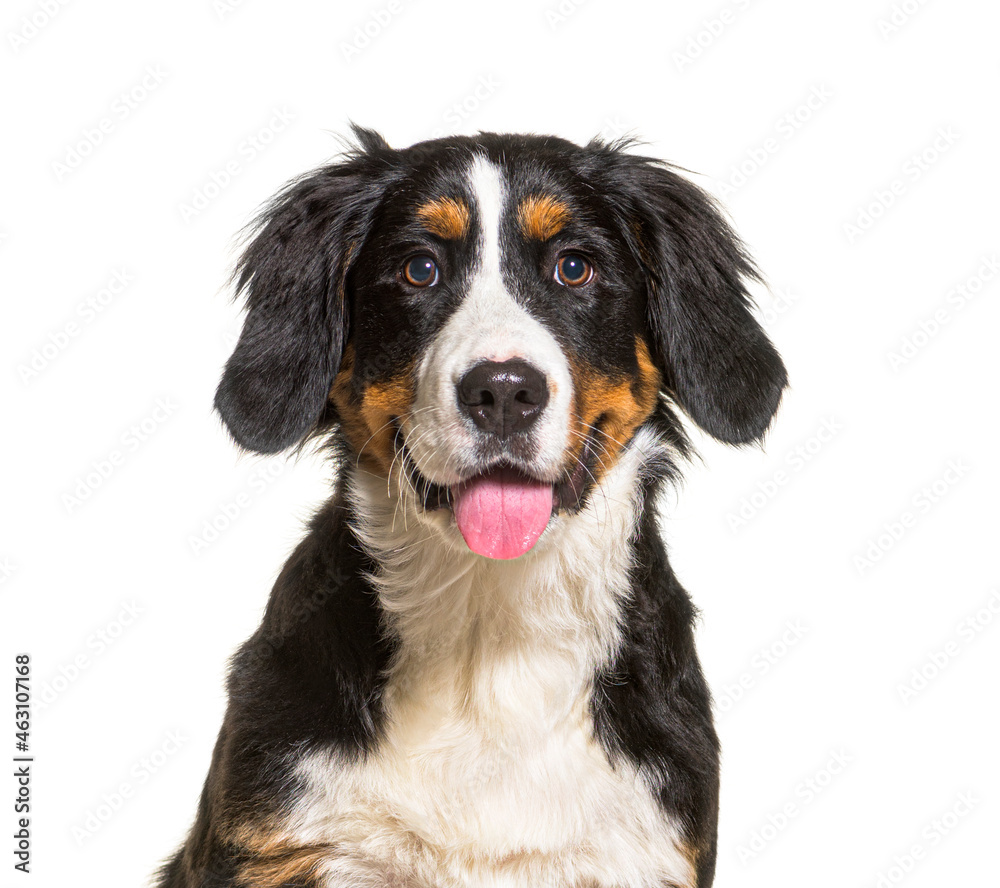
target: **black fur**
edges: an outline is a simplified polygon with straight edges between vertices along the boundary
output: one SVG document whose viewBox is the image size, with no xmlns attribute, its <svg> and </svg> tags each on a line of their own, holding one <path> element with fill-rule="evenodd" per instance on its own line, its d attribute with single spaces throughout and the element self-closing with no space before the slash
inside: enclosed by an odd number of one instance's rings
<svg viewBox="0 0 1000 888">
<path fill-rule="evenodd" d="M 709 196 L 659 161 L 630 154 L 625 145 L 594 142 L 582 148 L 557 138 L 487 134 L 443 139 L 395 151 L 372 131 L 355 129 L 358 145 L 346 158 L 293 182 L 264 210 L 235 276 L 249 307 L 243 331 L 218 388 L 215 405 L 234 438 L 245 449 L 269 453 L 296 446 L 313 433 L 329 433 L 336 454 L 354 459 L 328 395 L 349 339 L 355 353 L 352 383 L 357 390 L 408 367 L 463 300 L 469 246 L 432 242 L 413 222 L 413 209 L 422 198 L 463 188 L 459 173 L 477 152 L 503 167 L 511 201 L 544 190 L 573 206 L 572 221 L 549 243 L 527 243 L 502 271 L 508 290 L 567 350 L 613 378 L 637 374 L 635 336 L 647 341 L 670 399 L 712 436 L 736 445 L 761 439 L 776 410 L 787 379 L 782 361 L 751 313 L 746 283 L 759 277 L 745 249 Z M 248 854 L 229 841 L 234 830 L 263 825 L 289 808 L 301 791 L 293 775 L 294 762 L 311 749 L 334 748 L 349 758 L 376 754 L 384 720 L 382 689 L 395 644 L 367 576 L 377 569 L 353 533 L 347 476 L 342 474 L 332 500 L 318 515 L 274 585 L 263 623 L 231 661 L 229 705 L 192 832 L 186 844 L 160 872 L 160 888 L 230 888 Z M 596 733 L 611 762 L 627 759 L 651 776 L 663 810 L 677 819 L 697 857 L 698 888 L 710 886 L 715 869 L 719 753 L 707 687 L 693 645 L 694 606 L 671 570 L 656 521 L 655 492 L 676 474 L 673 464 L 647 466 L 642 523 L 636 535 L 632 593 L 623 613 L 624 645 L 611 666 L 595 676 L 591 707 Z M 595 285 L 568 295 L 543 272 L 566 245 L 601 258 Z M 419 249 L 433 250 L 447 274 L 432 299 L 416 298 L 398 284 L 401 259 Z M 664 400 L 647 420 L 683 456 L 689 451 L 685 433 Z M 510 243 L 518 239 L 509 219 L 500 235 Z"/>
<path fill-rule="evenodd" d="M 695 608 L 670 567 L 655 513 L 656 491 L 673 473 L 672 465 L 652 467 L 644 483 L 645 502 L 640 526 L 634 542 L 636 552 L 630 598 L 624 617 L 624 644 L 610 667 L 598 675 L 592 707 L 596 732 L 612 760 L 624 756 L 652 776 L 662 807 L 684 824 L 689 842 L 699 850 L 697 885 L 711 886 L 715 871 L 719 786 L 719 746 L 712 719 L 711 696 L 700 667 L 694 644 Z M 668 425 L 672 418 L 661 413 L 658 422 Z"/>
<path fill-rule="evenodd" d="M 372 213 L 390 179 L 374 161 L 380 148 L 367 131 L 356 130 L 363 147 L 343 161 L 318 170 L 289 185 L 260 215 L 255 236 L 238 264 L 235 277 L 238 292 L 245 292 L 248 311 L 240 339 L 226 366 L 214 403 L 237 443 L 247 449 L 265 453 L 278 452 L 298 443 L 316 426 L 325 408 L 328 394 L 350 332 L 345 281 L 354 252 L 367 233 Z"/>
<path fill-rule="evenodd" d="M 183 850 L 162 870 L 162 888 L 219 888 L 236 884 L 234 858 L 242 855 L 219 835 L 229 828 L 262 823 L 288 806 L 299 790 L 291 773 L 296 757 L 318 746 L 333 745 L 350 759 L 370 752 L 382 725 L 381 688 L 392 650 L 372 588 L 364 576 L 374 568 L 347 525 L 348 514 L 342 483 L 336 496 L 312 520 L 309 533 L 290 558 L 275 583 L 261 626 L 232 658 L 227 686 L 229 703 L 191 837 Z"/>
<path fill-rule="evenodd" d="M 647 291 L 649 323 L 667 385 L 676 401 L 698 425 L 718 439 L 731 444 L 746 444 L 762 438 L 777 409 L 788 378 L 782 360 L 753 316 L 746 282 L 761 279 L 743 244 L 711 197 L 661 161 L 628 153 L 622 145 L 594 142 L 589 146 L 600 159 L 599 187 L 612 197 L 622 232 L 628 239 L 643 270 L 643 285 Z"/>
</svg>

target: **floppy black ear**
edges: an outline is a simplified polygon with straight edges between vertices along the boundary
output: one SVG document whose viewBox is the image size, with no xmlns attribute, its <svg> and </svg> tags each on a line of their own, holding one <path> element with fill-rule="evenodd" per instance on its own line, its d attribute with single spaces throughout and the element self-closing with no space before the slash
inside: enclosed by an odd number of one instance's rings
<svg viewBox="0 0 1000 888">
<path fill-rule="evenodd" d="M 628 181 L 624 186 L 632 197 L 631 218 L 639 220 L 638 254 L 648 276 L 648 318 L 665 380 L 676 401 L 698 425 L 715 437 L 730 444 L 745 444 L 763 437 L 780 401 L 788 377 L 782 360 L 753 315 L 746 282 L 760 277 L 745 248 L 711 197 L 665 165 L 651 159 L 619 154 L 619 158 L 627 158 Z"/>
<path fill-rule="evenodd" d="M 299 443 L 315 426 L 324 409 L 341 360 L 349 322 L 346 276 L 351 255 L 357 253 L 373 206 L 382 192 L 374 156 L 390 150 L 376 133 L 355 129 L 360 145 L 341 162 L 323 167 L 288 185 L 267 206 L 255 225 L 255 234 L 238 263 L 234 277 L 238 291 L 246 295 L 247 313 L 236 349 L 228 361 L 216 393 L 215 406 L 236 442 L 246 449 L 271 454 Z"/>
</svg>

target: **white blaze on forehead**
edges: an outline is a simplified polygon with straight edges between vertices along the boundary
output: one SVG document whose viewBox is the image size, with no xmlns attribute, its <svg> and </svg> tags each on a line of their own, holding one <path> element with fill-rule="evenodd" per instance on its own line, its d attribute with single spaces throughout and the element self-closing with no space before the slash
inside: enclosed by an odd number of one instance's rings
<svg viewBox="0 0 1000 888">
<path fill-rule="evenodd" d="M 504 191 L 500 170 L 483 156 L 477 156 L 470 172 L 469 180 L 478 210 L 480 228 L 478 258 L 479 265 L 470 295 L 477 293 L 476 283 L 480 283 L 480 288 L 494 284 L 502 289 L 500 227 L 505 204 Z M 509 295 L 504 288 L 504 293 L 511 302 Z"/>
<path fill-rule="evenodd" d="M 415 411 L 404 424 L 408 448 L 422 474 L 439 484 L 454 484 L 475 470 L 475 443 L 481 434 L 459 409 L 456 387 L 463 375 L 477 363 L 517 358 L 527 361 L 544 374 L 548 382 L 549 402 L 530 432 L 538 452 L 530 469 L 541 477 L 554 480 L 560 471 L 569 430 L 572 388 L 568 359 L 551 332 L 517 303 L 503 281 L 504 245 L 500 231 L 508 206 L 501 170 L 484 156 L 476 156 L 466 177 L 475 203 L 478 226 L 476 257 L 464 300 L 428 348 L 418 368 Z"/>
</svg>

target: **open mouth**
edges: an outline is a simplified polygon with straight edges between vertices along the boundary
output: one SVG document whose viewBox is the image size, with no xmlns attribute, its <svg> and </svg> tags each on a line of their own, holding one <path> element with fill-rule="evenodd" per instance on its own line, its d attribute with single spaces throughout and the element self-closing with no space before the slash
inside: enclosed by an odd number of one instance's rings
<svg viewBox="0 0 1000 888">
<path fill-rule="evenodd" d="M 542 535 L 553 515 L 562 510 L 573 512 L 578 511 L 593 484 L 597 450 L 593 432 L 570 469 L 555 482 L 538 479 L 511 462 L 498 462 L 454 485 L 446 486 L 431 482 L 420 473 L 402 441 L 402 433 L 396 436 L 397 448 L 403 451 L 403 462 L 426 512 L 450 507 L 460 532 L 471 550 L 486 557 L 505 560 L 519 557 L 531 549 Z"/>
</svg>

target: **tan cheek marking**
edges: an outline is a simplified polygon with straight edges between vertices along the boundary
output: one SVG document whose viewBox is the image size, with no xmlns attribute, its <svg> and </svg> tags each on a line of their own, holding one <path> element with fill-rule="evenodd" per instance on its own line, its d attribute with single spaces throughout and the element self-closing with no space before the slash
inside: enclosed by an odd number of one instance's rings
<svg viewBox="0 0 1000 888">
<path fill-rule="evenodd" d="M 343 434 L 366 469 L 388 475 L 395 455 L 394 442 L 396 430 L 392 422 L 393 418 L 404 417 L 410 412 L 414 397 L 411 375 L 408 369 L 396 377 L 369 385 L 359 396 L 351 384 L 354 361 L 354 350 L 350 342 L 345 349 L 343 361 L 330 393 L 330 397 L 337 410 Z"/>
<path fill-rule="evenodd" d="M 560 231 L 570 219 L 571 213 L 566 204 L 549 195 L 538 195 L 525 198 L 519 206 L 518 213 L 519 224 L 525 237 L 543 241 L 552 237 Z"/>
<path fill-rule="evenodd" d="M 442 238 L 450 240 L 456 240 L 465 236 L 468 231 L 470 222 L 470 214 L 468 206 L 464 202 L 449 197 L 445 197 L 430 201 L 418 207 L 416 214 L 418 218 L 428 230 Z"/>
<path fill-rule="evenodd" d="M 573 361 L 575 434 L 571 436 L 573 449 L 569 455 L 568 463 L 581 456 L 584 442 L 596 426 L 600 428 L 595 436 L 598 452 L 595 475 L 598 479 L 616 462 L 621 450 L 638 428 L 653 412 L 658 402 L 661 380 L 660 373 L 653 363 L 647 346 L 641 337 L 636 337 L 636 353 L 638 372 L 634 377 L 610 378 L 583 362 Z"/>
</svg>

